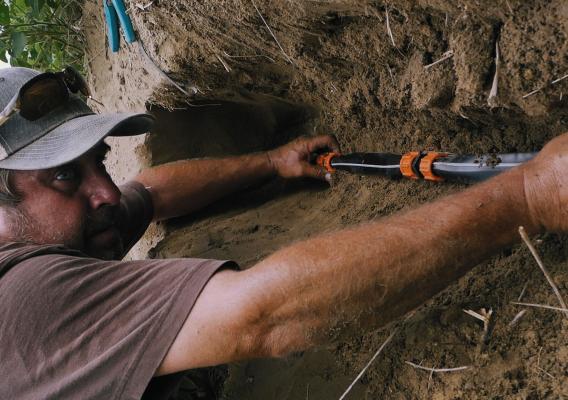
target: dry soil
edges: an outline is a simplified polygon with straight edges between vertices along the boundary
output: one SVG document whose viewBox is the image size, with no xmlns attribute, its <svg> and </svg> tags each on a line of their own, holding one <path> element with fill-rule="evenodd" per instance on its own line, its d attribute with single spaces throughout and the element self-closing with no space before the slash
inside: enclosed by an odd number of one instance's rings
<svg viewBox="0 0 568 400">
<path fill-rule="evenodd" d="M 130 11 L 141 41 L 155 64 L 194 96 L 188 97 L 166 82 L 135 45 L 123 45 L 118 55 L 107 51 L 101 2 L 90 0 L 85 2 L 84 30 L 88 40 L 89 78 L 102 111 L 148 110 L 158 116 L 158 124 L 151 136 L 117 143 L 110 163 L 118 180 L 130 179 L 140 167 L 186 158 L 220 156 L 268 149 L 301 134 L 334 133 L 346 151 L 377 151 L 440 150 L 462 153 L 537 151 L 551 138 L 568 130 L 568 79 L 549 86 L 550 82 L 568 74 L 568 2 L 564 0 L 402 0 L 384 1 L 232 0 L 159 0 L 143 9 L 150 1 L 130 0 Z M 350 394 L 351 399 L 568 399 L 568 319 L 556 311 L 529 309 L 514 327 L 508 325 L 522 307 L 512 305 L 524 290 L 523 301 L 556 305 L 551 290 L 526 249 L 518 245 L 485 262 L 416 311 L 410 318 L 371 332 L 356 334 L 339 344 L 282 359 L 245 362 L 216 370 L 215 390 L 227 399 L 337 399 L 389 334 L 398 326 L 398 333 Z M 198 214 L 154 228 L 132 255 L 138 257 L 194 257 L 231 258 L 247 268 L 274 250 L 299 239 L 388 215 L 463 188 L 459 185 L 445 185 L 340 175 L 332 188 L 310 182 L 272 182 L 215 205 Z M 539 249 L 561 291 L 568 297 L 567 238 L 545 234 Z M 495 328 L 487 346 L 481 343 L 482 324 L 461 310 L 491 308 L 495 314 Z M 463 371 L 431 374 L 411 367 L 406 361 L 438 368 L 471 366 Z M 487 101 L 497 71 L 497 97 Z M 427 69 L 423 68 L 446 55 L 452 56 Z M 526 94 L 541 86 L 543 90 L 524 99 Z M 496 67 L 496 46 L 500 49 L 500 62 Z M 179 398 L 190 398 L 187 391 Z"/>
</svg>

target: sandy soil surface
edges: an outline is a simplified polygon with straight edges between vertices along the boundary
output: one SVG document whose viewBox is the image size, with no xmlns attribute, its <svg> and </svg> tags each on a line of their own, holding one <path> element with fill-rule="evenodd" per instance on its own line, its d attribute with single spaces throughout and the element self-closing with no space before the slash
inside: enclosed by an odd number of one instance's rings
<svg viewBox="0 0 568 400">
<path fill-rule="evenodd" d="M 136 6 L 150 3 L 130 1 L 131 14 L 147 52 L 159 67 L 194 95 L 189 98 L 167 83 L 135 46 L 124 46 L 117 55 L 106 51 L 100 2 L 86 1 L 85 14 L 90 78 L 96 98 L 105 104 L 105 110 L 150 110 L 160 123 L 149 137 L 118 143 L 110 163 L 115 174 L 123 179 L 133 176 L 139 168 L 184 158 L 237 154 L 270 148 L 301 134 L 336 133 L 344 150 L 401 152 L 422 149 L 465 153 L 537 151 L 551 137 L 568 130 L 568 79 L 551 86 L 546 84 L 568 73 L 568 3 L 564 0 L 518 0 L 318 1 L 290 0 L 222 1 L 172 0 L 155 2 L 144 10 Z M 526 249 L 518 246 L 487 261 L 406 318 L 376 331 L 356 333 L 338 345 L 277 360 L 251 361 L 216 370 L 215 390 L 228 399 L 333 399 L 339 396 L 394 329 L 399 331 L 347 398 L 430 399 L 559 399 L 568 397 L 568 319 L 556 311 L 528 309 L 513 327 L 509 324 L 523 308 L 509 303 L 522 296 L 523 301 L 556 305 L 555 297 Z M 378 218 L 463 188 L 459 185 L 444 185 L 343 175 L 339 176 L 332 188 L 310 182 L 272 182 L 217 204 L 196 215 L 155 227 L 132 256 L 232 258 L 247 268 L 277 248 L 318 233 Z M 567 241 L 564 236 L 544 235 L 538 247 L 561 291 L 568 297 Z M 482 343 L 482 323 L 462 310 L 493 309 L 494 330 L 486 344 Z M 437 368 L 470 367 L 462 371 L 431 374 L 408 365 L 406 361 Z M 498 75 L 497 96 L 487 101 L 497 71 Z M 524 99 L 524 95 L 541 86 L 543 90 Z M 278 41 L 277 43 L 259 15 L 263 16 Z M 451 54 L 428 70 L 423 67 Z M 501 56 L 496 67 L 496 45 Z"/>
</svg>

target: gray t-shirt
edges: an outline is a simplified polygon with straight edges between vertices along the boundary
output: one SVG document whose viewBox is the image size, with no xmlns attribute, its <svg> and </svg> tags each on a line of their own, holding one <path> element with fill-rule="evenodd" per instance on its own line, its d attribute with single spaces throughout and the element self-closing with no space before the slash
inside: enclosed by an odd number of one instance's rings
<svg viewBox="0 0 568 400">
<path fill-rule="evenodd" d="M 20 243 L 1 243 L 0 249 L 0 399 L 127 399 L 166 398 L 175 376 L 152 380 L 154 374 L 185 321 L 201 291 L 213 274 L 221 268 L 238 268 L 233 262 L 196 259 L 178 259 L 131 261 L 106 261 L 90 258 L 77 251 L 54 245 L 32 245 Z M 151 201 L 147 191 L 140 184 L 132 183 L 121 188 L 123 193 L 121 208 L 123 242 L 131 246 L 141 237 L 152 217 Z"/>
</svg>

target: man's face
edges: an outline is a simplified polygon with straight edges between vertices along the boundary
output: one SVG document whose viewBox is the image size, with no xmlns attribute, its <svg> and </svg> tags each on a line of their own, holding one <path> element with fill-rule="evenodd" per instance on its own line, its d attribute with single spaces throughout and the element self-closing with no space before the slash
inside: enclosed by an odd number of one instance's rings
<svg viewBox="0 0 568 400">
<path fill-rule="evenodd" d="M 19 240 L 41 244 L 62 244 L 70 248 L 80 250 L 93 257 L 104 259 L 112 259 L 122 255 L 123 247 L 116 224 L 116 220 L 120 197 L 120 192 L 107 173 L 103 162 L 110 147 L 102 143 L 78 159 L 68 164 L 50 169 L 30 171 L 17 171 L 12 174 L 12 183 L 17 193 L 23 200 L 16 206 L 20 216 L 15 223 L 24 225 L 12 230 L 12 240 Z"/>
</svg>

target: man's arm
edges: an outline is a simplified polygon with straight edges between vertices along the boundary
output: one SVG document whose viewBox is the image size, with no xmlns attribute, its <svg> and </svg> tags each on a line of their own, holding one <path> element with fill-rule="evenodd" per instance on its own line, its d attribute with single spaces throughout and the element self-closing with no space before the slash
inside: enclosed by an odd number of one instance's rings
<svg viewBox="0 0 568 400">
<path fill-rule="evenodd" d="M 161 374 L 255 357 L 279 356 L 327 341 L 348 322 L 356 320 L 362 316 L 374 316 L 378 325 L 384 324 L 414 308 L 464 274 L 481 260 L 518 241 L 517 227 L 522 224 L 531 234 L 546 229 L 566 230 L 568 222 L 566 207 L 568 203 L 567 179 L 563 173 L 568 166 L 568 136 L 564 135 L 545 148 L 540 155 L 523 167 L 510 171 L 484 183 L 405 213 L 354 228 L 324 235 L 292 245 L 273 254 L 251 269 L 241 272 L 222 272 L 213 277 L 205 288 L 157 372 Z"/>
<path fill-rule="evenodd" d="M 275 175 L 286 178 L 303 177 L 325 178 L 325 172 L 321 168 L 310 163 L 309 157 L 313 153 L 324 150 L 339 151 L 339 147 L 334 136 L 300 137 L 286 145 L 271 151 L 241 156 L 216 159 L 199 159 L 174 162 L 142 171 L 135 179 L 149 188 L 154 206 L 154 220 L 161 220 L 184 215 L 199 209 L 225 196 Z"/>
</svg>

